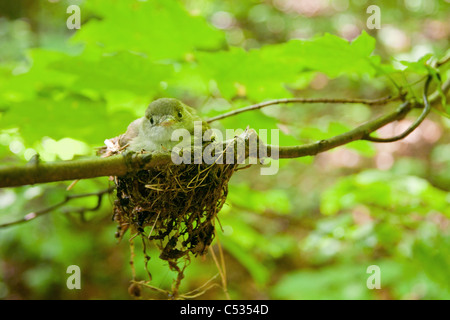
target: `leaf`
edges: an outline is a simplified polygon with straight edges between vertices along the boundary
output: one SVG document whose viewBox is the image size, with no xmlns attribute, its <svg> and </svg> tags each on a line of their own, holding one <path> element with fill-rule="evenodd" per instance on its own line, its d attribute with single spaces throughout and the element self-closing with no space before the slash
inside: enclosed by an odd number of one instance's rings
<svg viewBox="0 0 450 320">
<path fill-rule="evenodd" d="M 285 133 L 281 130 L 279 130 L 278 124 L 278 120 L 272 117 L 267 116 L 259 110 L 249 112 L 245 112 L 235 116 L 227 118 L 221 121 L 222 126 L 230 131 L 239 129 L 243 130 L 249 126 L 254 129 L 263 141 L 267 144 L 287 146 L 288 145 L 298 145 L 298 140 L 294 138 L 291 134 Z M 272 134 L 272 129 L 276 129 L 278 133 L 278 142 Z M 266 135 L 266 139 L 264 139 L 264 134 Z"/>
<path fill-rule="evenodd" d="M 90 45 L 96 45 L 100 43 L 106 52 L 123 51 L 127 50 L 145 53 L 151 60 L 168 59 L 183 59 L 186 54 L 197 49 L 216 49 L 224 43 L 224 34 L 220 31 L 215 29 L 206 22 L 204 18 L 191 16 L 176 0 L 157 1 L 117 0 L 105 6 L 103 1 L 93 0 L 84 2 L 83 10 L 93 13 L 101 17 L 101 20 L 90 19 L 75 35 L 73 41 L 86 43 Z"/>
<path fill-rule="evenodd" d="M 271 211 L 282 214 L 286 214 L 290 212 L 291 208 L 291 204 L 289 198 L 284 190 L 271 189 L 267 191 L 262 191 L 251 189 L 247 184 L 229 184 L 229 194 L 228 199 L 232 204 L 236 204 L 241 207 L 250 209 L 260 213 L 267 211 Z"/>
<path fill-rule="evenodd" d="M 375 49 L 376 42 L 375 38 L 371 37 L 364 29 L 361 34 L 351 42 L 351 47 L 357 51 L 361 57 L 369 56 Z"/>
<path fill-rule="evenodd" d="M 129 91 L 133 93 L 152 97 L 156 92 L 160 90 L 160 82 L 169 80 L 173 73 L 173 67 L 169 65 L 165 65 L 153 63 L 146 57 L 128 52 L 122 52 L 105 56 L 101 56 L 85 54 L 77 57 L 69 57 L 52 62 L 49 66 L 51 69 L 74 76 L 75 80 L 70 89 L 79 91 L 92 90 L 101 94 L 116 90 Z"/>
<path fill-rule="evenodd" d="M 362 33 L 352 44 L 342 38 L 329 34 L 310 40 L 303 41 L 295 40 L 289 42 L 285 45 L 293 46 L 290 50 L 302 59 L 304 67 L 311 70 L 321 71 L 333 79 L 343 74 L 350 75 L 360 75 L 367 74 L 373 76 L 376 72 L 368 58 L 369 58 L 373 50 L 374 42 L 366 33 Z M 362 46 L 367 42 L 368 46 Z"/>
<path fill-rule="evenodd" d="M 450 284 L 448 280 L 450 278 L 450 239 L 448 238 L 438 236 L 437 239 L 433 239 L 432 243 L 427 243 L 424 241 L 418 241 L 414 243 L 413 250 L 414 260 L 425 272 L 427 276 L 443 288 L 450 290 Z"/>
<path fill-rule="evenodd" d="M 447 193 L 434 187 L 427 181 L 419 177 L 403 175 L 397 175 L 392 172 L 373 170 L 365 170 L 358 174 L 342 179 L 332 187 L 325 191 L 322 196 L 321 203 L 321 213 L 329 215 L 335 214 L 340 211 L 352 209 L 361 204 L 378 208 L 380 213 L 391 213 L 397 215 L 407 214 L 414 212 L 426 214 L 433 210 L 444 214 L 450 217 L 450 212 L 448 205 Z"/>
<path fill-rule="evenodd" d="M 223 97 L 229 99 L 235 96 L 239 96 L 239 85 L 245 89 L 245 94 L 250 100 L 258 101 L 283 97 L 288 94 L 287 87 L 290 83 L 295 83 L 299 81 L 301 72 L 305 72 L 309 78 L 303 77 L 302 82 L 311 80 L 311 71 L 320 71 L 333 78 L 343 75 L 375 75 L 376 71 L 374 67 L 375 61 L 369 59 L 376 41 L 366 33 L 362 33 L 353 43 L 329 34 L 309 40 L 292 40 L 282 44 L 267 45 L 258 50 L 245 51 L 240 48 L 231 47 L 229 51 L 201 53 L 196 54 L 199 65 L 204 73 L 211 79 L 215 80 Z"/>
<path fill-rule="evenodd" d="M 245 96 L 252 101 L 260 101 L 266 99 L 282 98 L 288 94 L 285 84 L 296 80 L 296 76 L 301 69 L 301 66 L 290 66 L 277 59 L 276 57 L 264 57 L 260 50 L 252 50 L 247 52 L 240 48 L 232 47 L 229 51 L 213 52 L 215 53 L 198 52 L 196 55 L 201 71 L 210 79 L 215 81 L 223 97 L 229 100 L 235 96 Z"/>
<path fill-rule="evenodd" d="M 438 112 L 439 113 L 445 117 L 450 118 L 450 105 L 447 104 L 447 98 L 445 93 L 443 92 L 442 87 L 442 80 L 440 75 L 436 69 L 429 67 L 429 72 L 433 79 L 435 81 L 437 85 L 436 89 L 438 92 L 441 99 L 441 105 L 437 104 L 433 106 L 434 110 L 437 110 Z"/>
<path fill-rule="evenodd" d="M 18 101 L 36 98 L 38 92 L 44 88 L 66 88 L 71 86 L 75 77 L 48 68 L 49 64 L 68 57 L 68 55 L 56 51 L 41 49 L 34 49 L 27 52 L 31 61 L 31 68 L 25 72 L 15 75 L 10 73 L 5 76 L 7 80 L 2 83 L 0 81 L 0 87 L 4 98 L 8 100 Z"/>
<path fill-rule="evenodd" d="M 373 297 L 371 291 L 366 288 L 366 280 L 368 276 L 366 273 L 367 265 L 356 264 L 339 264 L 317 270 L 300 270 L 286 274 L 275 285 L 272 289 L 272 292 L 277 299 L 336 299 L 340 300 L 344 299 L 368 299 Z"/>
<path fill-rule="evenodd" d="M 408 67 L 403 71 L 407 71 L 419 74 L 421 74 L 425 75 L 429 74 L 429 68 L 427 63 L 430 59 L 432 56 L 432 54 L 426 54 L 417 61 L 412 62 L 403 60 L 399 62 Z"/>
<path fill-rule="evenodd" d="M 249 254 L 247 250 L 243 249 L 242 246 L 231 239 L 224 239 L 221 243 L 228 252 L 245 267 L 257 284 L 262 285 L 266 283 L 270 278 L 270 274 L 268 268 L 262 263 L 256 259 L 253 255 Z"/>
<path fill-rule="evenodd" d="M 35 142 L 40 142 L 42 138 L 46 136 L 58 140 L 67 137 L 84 141 L 92 145 L 101 146 L 106 138 L 113 137 L 125 132 L 127 124 L 133 120 L 134 116 L 132 113 L 119 112 L 114 114 L 109 114 L 106 110 L 106 106 L 100 102 L 95 102 L 77 97 L 65 97 L 58 99 L 52 99 L 42 98 L 31 101 L 27 101 L 11 104 L 9 109 L 4 114 L 0 120 L 0 127 L 5 128 L 13 128 L 18 127 L 21 135 L 28 146 Z"/>
</svg>

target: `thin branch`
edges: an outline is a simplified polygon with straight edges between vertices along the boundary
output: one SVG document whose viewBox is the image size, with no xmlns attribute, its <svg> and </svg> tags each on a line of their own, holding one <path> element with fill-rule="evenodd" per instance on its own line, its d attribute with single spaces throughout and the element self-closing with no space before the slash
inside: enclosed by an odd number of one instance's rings
<svg viewBox="0 0 450 320">
<path fill-rule="evenodd" d="M 369 121 L 352 130 L 329 139 L 323 140 L 308 144 L 295 146 L 283 146 L 281 147 L 268 145 L 268 155 L 274 154 L 278 154 L 278 158 L 295 158 L 315 155 L 354 141 L 362 139 L 371 133 L 392 122 L 403 119 L 409 111 L 418 105 L 408 100 L 398 107 L 397 110 Z M 439 92 L 434 92 L 427 101 L 431 105 L 439 103 Z M 441 88 L 445 95 L 449 90 L 450 86 L 450 78 L 443 85 Z"/>
<path fill-rule="evenodd" d="M 432 94 L 430 95 L 429 100 L 431 104 L 436 103 L 440 98 L 441 93 L 437 90 Z M 447 79 L 441 87 L 441 90 L 444 95 L 446 95 L 450 90 L 450 78 L 448 79 Z"/>
<path fill-rule="evenodd" d="M 441 60 L 436 63 L 436 67 L 438 68 L 447 63 L 450 61 L 450 54 L 447 54 L 446 56 L 441 59 Z"/>
<path fill-rule="evenodd" d="M 169 153 L 145 154 L 126 153 L 103 158 L 96 158 L 48 163 L 38 163 L 22 166 L 10 166 L 0 167 L 0 187 L 12 187 L 31 184 L 99 177 L 104 176 L 122 176 L 129 172 L 151 168 L 172 163 L 171 154 Z M 396 110 L 367 122 L 352 130 L 337 136 L 305 145 L 289 146 L 267 146 L 267 154 L 258 156 L 262 158 L 268 156 L 276 159 L 281 158 L 294 158 L 314 155 L 366 137 L 371 133 L 392 122 L 403 119 L 411 109 L 417 107 L 418 103 L 408 101 L 400 105 Z M 440 99 L 439 92 L 434 92 L 428 99 L 430 106 L 439 103 Z M 441 89 L 444 94 L 450 89 L 450 80 L 446 80 Z"/>
<path fill-rule="evenodd" d="M 296 158 L 306 156 L 311 156 L 349 143 L 361 139 L 370 133 L 375 131 L 389 123 L 403 119 L 406 114 L 412 109 L 412 103 L 408 101 L 404 103 L 394 111 L 386 115 L 379 117 L 364 124 L 352 130 L 337 136 L 327 139 L 308 144 L 293 146 L 283 146 L 281 147 L 268 145 L 268 157 L 277 158 L 270 155 L 276 155 L 278 152 L 278 158 Z"/>
<path fill-rule="evenodd" d="M 431 77 L 428 77 L 425 84 L 423 95 L 424 107 L 422 112 L 418 119 L 406 130 L 402 133 L 396 136 L 389 138 L 383 138 L 373 137 L 368 134 L 361 139 L 373 142 L 381 143 L 385 143 L 394 142 L 403 139 L 416 129 L 419 126 L 429 113 L 431 109 L 428 99 L 428 91 L 429 85 L 431 81 Z"/>
<path fill-rule="evenodd" d="M 365 99 L 336 98 L 289 98 L 272 100 L 252 105 L 228 112 L 218 116 L 207 119 L 206 122 L 210 123 L 219 120 L 232 116 L 245 112 L 254 110 L 258 110 L 265 107 L 278 104 L 295 103 L 305 103 L 303 104 L 311 103 L 333 103 L 350 104 L 354 104 L 379 105 L 383 105 L 393 101 L 399 100 L 403 98 L 402 94 L 394 97 L 389 96 L 373 100 Z"/>
<path fill-rule="evenodd" d="M 84 213 L 86 212 L 93 211 L 97 211 L 101 206 L 103 198 L 103 194 L 105 193 L 101 193 L 97 195 L 99 196 L 98 197 L 96 205 L 90 208 L 86 207 L 72 208 L 65 208 L 61 210 L 64 214 L 73 213 L 80 214 L 84 220 Z M 111 192 L 116 188 L 114 187 L 109 188 L 111 189 L 107 189 Z"/>
<path fill-rule="evenodd" d="M 398 95 L 393 97 L 389 96 L 377 99 L 369 100 L 371 99 L 332 98 L 289 98 L 272 100 L 248 106 L 235 110 L 207 119 L 206 122 L 209 123 L 239 114 L 245 112 L 254 110 L 258 110 L 265 107 L 273 105 L 291 103 L 330 103 L 353 104 L 357 103 L 369 105 L 384 105 L 388 103 L 393 101 L 404 100 L 406 94 L 402 91 L 400 87 L 391 79 L 399 91 Z M 449 62 L 450 60 L 450 55 L 441 59 L 443 60 L 437 62 L 436 66 L 439 67 Z M 449 85 L 447 81 L 447 90 Z M 443 90 L 444 91 L 445 86 L 444 85 Z"/>
<path fill-rule="evenodd" d="M 110 188 L 96 192 L 89 193 L 79 194 L 66 195 L 64 199 L 60 202 L 51 206 L 37 211 L 31 212 L 25 215 L 22 219 L 8 223 L 0 224 L 0 228 L 3 228 L 19 224 L 33 220 L 39 217 L 49 213 L 55 210 L 69 202 L 70 200 L 87 197 L 94 196 L 98 196 L 98 201 L 96 206 L 92 208 L 81 208 L 73 210 L 67 210 L 67 212 L 76 212 L 83 213 L 89 211 L 94 211 L 99 209 L 104 194 L 111 193 L 115 188 L 111 186 Z"/>
</svg>

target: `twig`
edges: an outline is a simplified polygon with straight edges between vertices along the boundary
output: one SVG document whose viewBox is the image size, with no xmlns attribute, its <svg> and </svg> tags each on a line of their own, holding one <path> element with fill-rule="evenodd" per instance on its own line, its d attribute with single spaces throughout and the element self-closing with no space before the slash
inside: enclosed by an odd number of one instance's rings
<svg viewBox="0 0 450 320">
<path fill-rule="evenodd" d="M 182 294 L 179 296 L 185 299 L 192 299 L 197 297 L 203 294 L 212 287 L 214 286 L 218 286 L 218 284 L 213 283 L 211 286 L 210 283 L 220 274 L 216 274 L 202 285 L 201 286 L 186 293 Z"/>
<path fill-rule="evenodd" d="M 49 163 L 41 163 L 30 165 L 0 167 L 0 187 L 12 187 L 31 184 L 80 179 L 85 179 L 104 176 L 122 176 L 129 172 L 151 168 L 172 163 L 170 152 L 169 153 L 147 154 L 116 155 L 104 158 L 97 158 Z M 418 103 L 407 101 L 398 107 L 395 111 L 371 120 L 356 128 L 340 135 L 308 144 L 293 146 L 267 146 L 268 156 L 276 158 L 294 158 L 314 155 L 363 138 L 389 123 L 403 119 L 411 109 L 417 107 Z M 429 96 L 428 102 L 432 106 L 440 102 L 440 94 L 438 90 Z M 445 95 L 450 88 L 450 78 L 442 85 L 441 90 Z M 274 150 L 279 152 L 277 157 L 272 156 Z"/>
<path fill-rule="evenodd" d="M 447 56 L 443 57 L 441 60 L 436 63 L 436 67 L 438 68 L 447 63 L 450 61 L 450 54 L 447 54 Z"/>
<path fill-rule="evenodd" d="M 296 158 L 306 156 L 312 156 L 317 154 L 357 140 L 359 140 L 389 123 L 393 122 L 397 120 L 403 119 L 412 107 L 412 103 L 408 101 L 404 103 L 396 110 L 386 115 L 374 119 L 354 129 L 340 135 L 327 139 L 318 141 L 308 144 L 293 146 L 285 146 L 281 147 L 268 145 L 268 156 L 274 158 L 273 154 L 278 154 L 278 158 Z"/>
<path fill-rule="evenodd" d="M 362 139 L 371 133 L 392 122 L 403 119 L 409 111 L 418 104 L 408 101 L 398 107 L 397 110 L 369 121 L 362 125 L 354 129 L 340 135 L 327 139 L 308 144 L 295 146 L 283 146 L 281 147 L 268 145 L 268 154 L 277 154 L 278 150 L 278 158 L 296 158 L 306 156 L 312 156 L 351 142 Z M 434 92 L 427 101 L 431 105 L 439 103 L 439 93 Z M 442 86 L 443 93 L 446 94 L 450 87 L 450 78 Z"/>
<path fill-rule="evenodd" d="M 4 224 L 0 224 L 0 228 L 3 228 L 19 224 L 33 220 L 36 218 L 51 212 L 62 206 L 71 200 L 80 198 L 93 196 L 97 196 L 99 200 L 98 201 L 96 206 L 92 208 L 85 208 L 75 209 L 75 211 L 80 212 L 92 211 L 96 210 L 100 207 L 101 203 L 101 199 L 104 194 L 111 193 L 116 187 L 110 187 L 110 188 L 96 192 L 81 194 L 66 195 L 64 200 L 56 204 L 46 208 L 37 211 L 31 212 L 26 215 L 22 219 Z"/>
<path fill-rule="evenodd" d="M 216 256 L 213 248 L 211 247 L 209 247 L 209 249 L 213 258 L 214 263 L 215 263 L 218 270 L 219 274 L 221 278 L 223 289 L 227 300 L 230 300 L 229 294 L 227 289 L 226 276 L 226 271 L 223 269 L 221 268 L 225 266 L 224 264 L 221 266 Z"/>
<path fill-rule="evenodd" d="M 354 104 L 359 103 L 369 105 L 383 105 L 389 102 L 398 100 L 402 99 L 403 95 L 399 95 L 394 97 L 389 96 L 378 99 L 371 100 L 365 99 L 358 99 L 336 98 L 289 98 L 272 100 L 252 105 L 228 112 L 218 116 L 207 119 L 206 122 L 210 123 L 219 120 L 245 112 L 249 111 L 256 110 L 269 106 L 278 104 L 295 103 L 331 103 Z"/>
<path fill-rule="evenodd" d="M 428 91 L 429 85 L 431 81 L 431 77 L 429 76 L 426 81 L 424 88 L 423 96 L 424 106 L 423 110 L 421 114 L 413 124 L 406 130 L 402 133 L 396 136 L 388 138 L 383 138 L 373 137 L 368 134 L 361 139 L 373 142 L 385 143 L 397 141 L 403 139 L 416 129 L 419 126 L 429 113 L 431 109 L 428 99 Z"/>
<path fill-rule="evenodd" d="M 101 206 L 103 197 L 103 194 L 98 194 L 97 204 L 93 207 L 89 208 L 85 207 L 75 208 L 70 208 L 62 209 L 61 211 L 64 213 L 74 213 L 83 214 L 86 212 L 90 211 L 94 211 L 98 210 Z M 115 190 L 113 189 L 115 188 L 111 187 L 112 190 Z"/>
</svg>

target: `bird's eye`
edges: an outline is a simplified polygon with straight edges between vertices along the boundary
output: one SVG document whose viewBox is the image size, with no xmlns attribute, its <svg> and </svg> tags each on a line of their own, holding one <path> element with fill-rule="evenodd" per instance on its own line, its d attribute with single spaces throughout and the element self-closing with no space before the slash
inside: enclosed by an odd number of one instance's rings
<svg viewBox="0 0 450 320">
<path fill-rule="evenodd" d="M 182 118 L 182 114 L 179 110 L 178 115 L 179 116 L 177 117 Z"/>
<path fill-rule="evenodd" d="M 152 116 L 150 119 L 149 119 L 151 124 L 153 125 L 154 124 L 154 120 Z"/>
</svg>

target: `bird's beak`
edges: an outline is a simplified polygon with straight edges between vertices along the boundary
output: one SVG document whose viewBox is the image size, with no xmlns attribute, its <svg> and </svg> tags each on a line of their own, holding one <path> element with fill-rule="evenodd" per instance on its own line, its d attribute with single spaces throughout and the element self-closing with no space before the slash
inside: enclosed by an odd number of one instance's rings
<svg viewBox="0 0 450 320">
<path fill-rule="evenodd" d="M 167 127 L 168 127 L 172 126 L 175 122 L 176 121 L 174 117 L 170 115 L 167 116 L 162 118 L 162 121 L 160 122 L 160 126 Z"/>
</svg>

